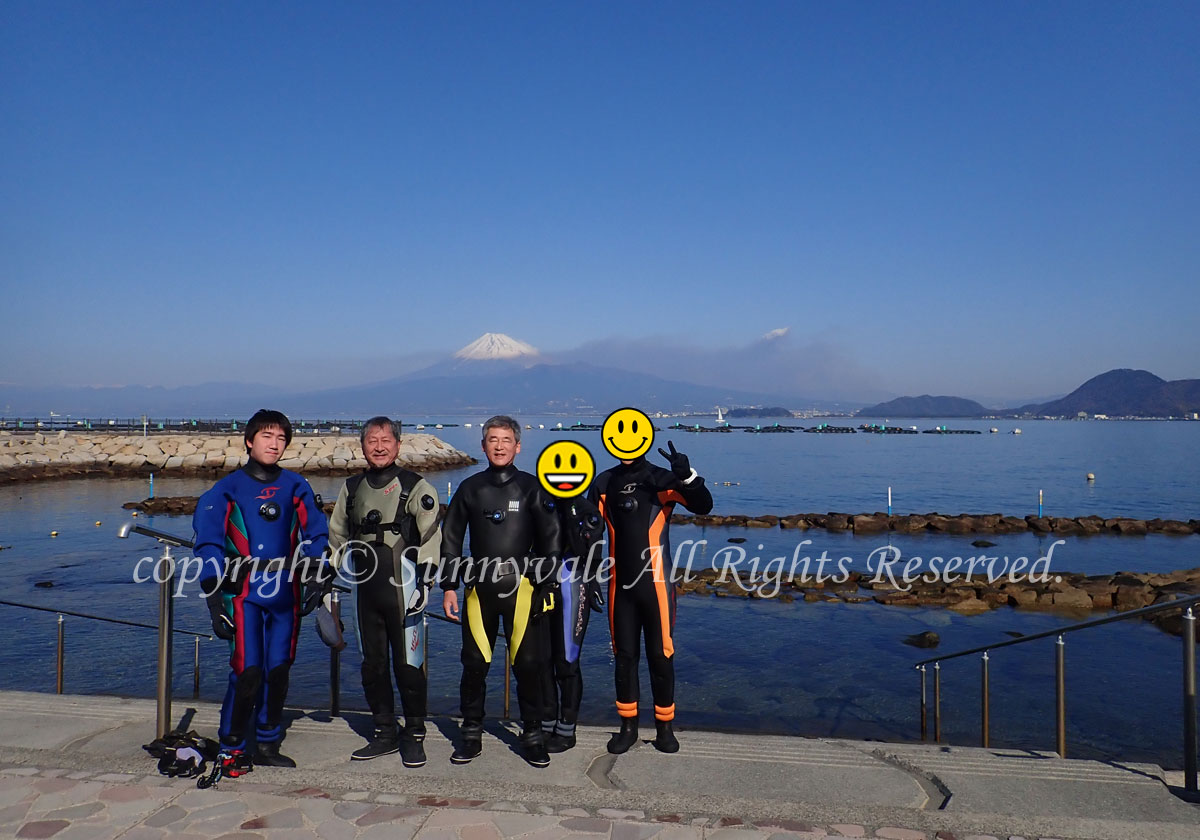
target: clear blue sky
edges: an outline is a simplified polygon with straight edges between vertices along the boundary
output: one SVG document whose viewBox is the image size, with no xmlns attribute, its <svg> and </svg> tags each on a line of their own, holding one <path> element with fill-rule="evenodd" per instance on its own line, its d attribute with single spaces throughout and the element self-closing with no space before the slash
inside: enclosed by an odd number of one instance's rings
<svg viewBox="0 0 1200 840">
<path fill-rule="evenodd" d="M 1026 398 L 1065 392 L 1110 367 L 1145 367 L 1168 379 L 1200 377 L 1200 2 L 264 3 L 8 2 L 0 4 L 0 382 L 176 385 L 220 380 L 320 384 L 381 379 L 493 330 L 563 355 L 665 345 L 664 360 L 697 348 L 753 356 L 764 332 L 791 327 L 771 357 L 783 376 L 869 394 L 942 393 Z"/>
</svg>

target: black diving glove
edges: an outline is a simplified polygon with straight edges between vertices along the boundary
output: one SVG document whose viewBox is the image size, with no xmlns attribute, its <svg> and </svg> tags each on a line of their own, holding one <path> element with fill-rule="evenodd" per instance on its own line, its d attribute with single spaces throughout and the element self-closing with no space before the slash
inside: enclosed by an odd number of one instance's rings
<svg viewBox="0 0 1200 840">
<path fill-rule="evenodd" d="M 672 441 L 668 440 L 669 453 L 661 448 L 658 449 L 659 454 L 663 456 L 669 463 L 673 474 L 683 482 L 686 483 L 696 475 L 686 455 L 677 451 L 674 446 Z"/>
<path fill-rule="evenodd" d="M 207 596 L 206 601 L 211 616 L 213 632 L 220 639 L 227 641 L 232 641 L 236 634 L 233 620 L 226 611 L 222 593 L 218 590 Z"/>
<path fill-rule="evenodd" d="M 324 582 L 315 580 L 305 585 L 304 590 L 304 598 L 300 613 L 301 616 L 307 616 L 318 608 L 326 596 L 333 591 L 333 580 L 330 578 Z"/>
<path fill-rule="evenodd" d="M 556 604 L 556 584 L 549 582 L 535 586 L 533 594 L 530 615 L 531 619 L 537 619 L 554 609 Z"/>
<path fill-rule="evenodd" d="M 415 586 L 406 606 L 406 617 L 410 617 L 422 613 L 426 608 L 428 602 L 429 586 L 423 582 L 418 581 Z"/>
<path fill-rule="evenodd" d="M 600 613 L 604 612 L 605 599 L 603 593 L 601 585 L 598 581 L 591 581 L 587 587 L 587 592 L 590 609 L 595 612 Z"/>
<path fill-rule="evenodd" d="M 327 562 L 314 558 L 306 559 L 306 563 L 315 563 L 316 567 L 315 572 L 309 572 L 306 564 L 306 575 L 303 581 L 303 601 L 300 612 L 300 616 L 307 616 L 318 608 L 326 596 L 333 591 L 333 577 L 332 570 Z"/>
</svg>

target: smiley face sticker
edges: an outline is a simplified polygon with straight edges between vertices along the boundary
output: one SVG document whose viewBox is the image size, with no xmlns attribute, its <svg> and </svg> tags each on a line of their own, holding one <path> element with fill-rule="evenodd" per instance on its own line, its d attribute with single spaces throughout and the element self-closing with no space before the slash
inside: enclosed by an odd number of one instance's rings
<svg viewBox="0 0 1200 840">
<path fill-rule="evenodd" d="M 619 460 L 633 460 L 646 454 L 653 444 L 654 428 L 648 416 L 636 408 L 625 407 L 612 412 L 604 421 L 601 432 L 606 451 Z"/>
<path fill-rule="evenodd" d="M 574 441 L 563 440 L 550 443 L 539 455 L 536 464 L 536 474 L 543 488 L 552 495 L 559 498 L 570 498 L 581 494 L 587 487 L 595 473 L 594 460 L 586 447 Z"/>
</svg>

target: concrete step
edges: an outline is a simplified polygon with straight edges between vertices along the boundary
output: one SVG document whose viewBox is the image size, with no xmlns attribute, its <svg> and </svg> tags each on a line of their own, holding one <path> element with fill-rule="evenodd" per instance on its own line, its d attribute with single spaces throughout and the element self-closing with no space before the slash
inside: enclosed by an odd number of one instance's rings
<svg viewBox="0 0 1200 840">
<path fill-rule="evenodd" d="M 369 761 L 350 761 L 350 753 L 364 744 L 372 723 L 364 712 L 330 720 L 327 711 L 293 709 L 283 751 L 297 760 L 298 769 L 255 768 L 253 782 L 370 795 L 452 798 L 464 802 L 510 802 L 551 809 L 583 809 L 685 820 L 776 821 L 903 825 L 922 830 L 1000 836 L 1075 838 L 1200 838 L 1200 811 L 1171 793 L 1158 766 L 1063 759 L 1044 752 L 719 733 L 684 729 L 677 732 L 682 748 L 676 756 L 658 753 L 649 742 L 655 731 L 649 723 L 639 744 L 622 756 L 610 756 L 604 748 L 613 728 L 579 726 L 576 748 L 552 757 L 550 768 L 533 769 L 519 757 L 518 725 L 491 720 L 486 726 L 483 755 L 464 767 L 448 763 L 459 728 L 452 718 L 432 718 L 424 745 L 429 760 L 423 768 L 406 769 L 396 754 Z M 134 774 L 152 773 L 155 766 L 140 747 L 154 738 L 155 703 L 144 699 L 0 692 L 0 763 Z M 175 723 L 214 737 L 219 714 L 217 705 L 176 700 Z"/>
</svg>

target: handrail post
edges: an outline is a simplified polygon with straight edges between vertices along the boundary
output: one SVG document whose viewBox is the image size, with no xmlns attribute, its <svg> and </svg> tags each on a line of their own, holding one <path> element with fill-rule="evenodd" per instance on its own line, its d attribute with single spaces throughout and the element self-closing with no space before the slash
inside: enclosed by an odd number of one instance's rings
<svg viewBox="0 0 1200 840">
<path fill-rule="evenodd" d="M 198 699 L 200 695 L 200 637 L 195 635 L 194 640 L 193 699 Z"/>
<path fill-rule="evenodd" d="M 330 655 L 330 711 L 331 719 L 340 716 L 340 651 L 331 648 Z M 340 603 L 338 591 L 334 590 L 331 597 L 330 611 L 336 626 L 340 623 Z"/>
<path fill-rule="evenodd" d="M 940 713 L 941 697 L 940 672 L 940 662 L 934 662 L 934 719 L 935 743 L 941 743 L 941 717 Z"/>
<path fill-rule="evenodd" d="M 156 725 L 158 738 L 164 736 L 171 728 L 171 709 L 173 612 L 174 564 L 169 543 L 164 543 L 163 555 L 160 561 L 158 572 L 160 581 L 157 659 L 157 696 Z"/>
<path fill-rule="evenodd" d="M 983 651 L 981 665 L 981 713 L 982 745 L 985 749 L 990 746 L 989 740 L 990 722 L 989 693 L 989 660 L 988 651 Z"/>
<path fill-rule="evenodd" d="M 1190 606 L 1185 612 L 1183 618 L 1183 641 L 1184 665 L 1183 669 L 1184 743 L 1184 770 L 1186 790 L 1194 793 L 1198 790 L 1197 767 L 1197 755 L 1198 751 L 1196 713 L 1196 666 L 1195 617 Z"/>
<path fill-rule="evenodd" d="M 64 637 L 65 631 L 65 620 L 63 615 L 59 614 L 57 618 L 57 645 L 56 668 L 56 694 L 64 694 L 65 643 Z"/>
<path fill-rule="evenodd" d="M 918 668 L 920 676 L 920 719 L 921 741 L 927 740 L 927 717 L 926 666 L 921 664 Z"/>
<path fill-rule="evenodd" d="M 1065 645 L 1064 638 L 1061 634 L 1057 637 L 1056 648 L 1056 740 L 1057 752 L 1060 758 L 1066 758 L 1065 707 L 1066 703 L 1065 694 L 1066 690 L 1065 683 Z"/>
</svg>

